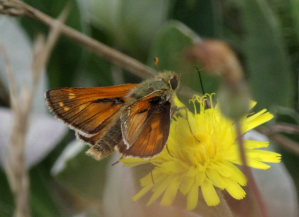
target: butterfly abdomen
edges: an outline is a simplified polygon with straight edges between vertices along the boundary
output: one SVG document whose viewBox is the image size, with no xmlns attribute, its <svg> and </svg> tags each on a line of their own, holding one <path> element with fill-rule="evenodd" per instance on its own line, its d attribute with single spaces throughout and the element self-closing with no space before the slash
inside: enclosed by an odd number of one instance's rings
<svg viewBox="0 0 299 217">
<path fill-rule="evenodd" d="M 114 152 L 115 148 L 122 140 L 122 136 L 120 126 L 120 120 L 118 120 L 109 130 L 105 135 L 104 135 L 94 144 L 92 146 L 86 153 L 92 156 L 96 159 L 99 160 L 106 157 Z"/>
</svg>

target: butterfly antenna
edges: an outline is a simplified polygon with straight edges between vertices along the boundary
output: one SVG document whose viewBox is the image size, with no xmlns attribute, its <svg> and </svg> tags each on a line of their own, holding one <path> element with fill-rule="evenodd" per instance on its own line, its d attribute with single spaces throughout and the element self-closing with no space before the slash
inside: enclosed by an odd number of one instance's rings
<svg viewBox="0 0 299 217">
<path fill-rule="evenodd" d="M 203 86 L 203 81 L 200 70 L 199 69 L 196 65 L 195 68 L 196 72 L 197 71 L 199 78 L 202 91 L 202 94 L 205 95 L 204 84 Z"/>
</svg>

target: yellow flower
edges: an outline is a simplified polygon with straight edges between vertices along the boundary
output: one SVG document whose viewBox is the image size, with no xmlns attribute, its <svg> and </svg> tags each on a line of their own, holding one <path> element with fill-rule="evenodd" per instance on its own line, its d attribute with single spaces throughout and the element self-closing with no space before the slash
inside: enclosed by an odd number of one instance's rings
<svg viewBox="0 0 299 217">
<path fill-rule="evenodd" d="M 152 171 L 140 180 L 142 188 L 134 197 L 133 200 L 137 200 L 150 191 L 152 192 L 151 198 L 149 199 L 148 204 L 152 203 L 161 197 L 161 205 L 171 205 L 179 192 L 185 195 L 187 200 L 187 209 L 191 210 L 197 206 L 199 192 L 200 190 L 206 203 L 210 206 L 218 205 L 220 202 L 216 189 L 225 190 L 235 199 L 243 199 L 246 193 L 242 187 L 246 185 L 247 181 L 245 176 L 238 166 L 241 162 L 236 136 L 234 123 L 230 120 L 223 116 L 218 106 L 213 105 L 212 95 L 207 95 L 203 97 L 196 96 L 192 101 L 194 105 L 194 113 L 185 110 L 181 110 L 175 116 L 171 124 L 170 134 L 166 148 L 158 155 L 151 159 L 131 158 L 122 159 L 126 166 L 134 166 L 142 164 L 149 163 L 153 165 Z M 259 169 L 269 169 L 271 166 L 265 163 L 278 163 L 281 159 L 281 155 L 273 152 L 260 149 L 268 147 L 269 143 L 265 142 L 249 140 L 244 140 L 247 158 L 249 166 Z M 243 118 L 242 123 L 242 131 L 245 133 L 254 128 L 272 119 L 273 115 L 264 109 L 256 113 Z M 210 103 L 209 109 L 206 105 L 208 98 Z M 180 106 L 183 104 L 176 99 L 176 103 Z M 254 107 L 254 102 L 251 107 Z"/>
</svg>

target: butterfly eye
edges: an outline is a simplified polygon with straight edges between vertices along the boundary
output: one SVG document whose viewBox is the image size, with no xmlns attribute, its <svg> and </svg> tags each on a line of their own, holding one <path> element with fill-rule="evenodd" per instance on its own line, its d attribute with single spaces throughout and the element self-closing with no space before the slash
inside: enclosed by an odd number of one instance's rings
<svg viewBox="0 0 299 217">
<path fill-rule="evenodd" d="M 170 85 L 173 90 L 175 90 L 178 86 L 178 81 L 176 76 L 170 79 Z"/>
</svg>

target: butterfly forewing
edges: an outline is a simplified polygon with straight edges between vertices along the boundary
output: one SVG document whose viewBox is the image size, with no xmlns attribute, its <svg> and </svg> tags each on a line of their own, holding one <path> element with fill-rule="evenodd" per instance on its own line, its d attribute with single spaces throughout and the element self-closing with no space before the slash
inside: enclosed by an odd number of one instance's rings
<svg viewBox="0 0 299 217">
<path fill-rule="evenodd" d="M 128 99 L 125 97 L 137 84 L 125 84 L 127 85 L 122 85 L 107 87 L 85 88 L 66 88 L 54 89 L 47 92 L 47 101 L 53 112 L 61 119 L 77 130 L 82 134 L 86 134 L 91 135 L 99 133 L 99 131 L 109 127 L 114 116 Z"/>
<path fill-rule="evenodd" d="M 120 152 L 125 155 L 135 156 L 142 157 L 151 157 L 161 152 L 165 144 L 166 144 L 169 133 L 170 119 L 170 111 L 171 105 L 169 101 L 165 101 L 156 93 L 154 93 L 142 99 L 137 101 L 126 109 L 123 113 L 121 118 L 122 124 L 122 130 L 123 138 L 125 146 L 119 148 Z"/>
</svg>

